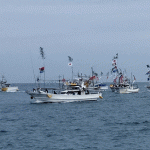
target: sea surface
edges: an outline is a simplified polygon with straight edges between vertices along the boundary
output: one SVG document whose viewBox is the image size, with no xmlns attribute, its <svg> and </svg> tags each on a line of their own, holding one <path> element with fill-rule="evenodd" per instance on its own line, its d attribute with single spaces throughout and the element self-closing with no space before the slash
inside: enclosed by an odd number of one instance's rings
<svg viewBox="0 0 150 150">
<path fill-rule="evenodd" d="M 34 88 L 34 84 L 17 84 L 20 91 L 12 93 L 0 92 L 0 149 L 9 150 L 57 150 L 121 150 L 136 150 L 134 149 L 146 150 L 150 150 L 150 92 L 146 88 L 146 83 L 137 83 L 140 89 L 139 93 L 129 94 L 123 94 L 115 93 L 110 90 L 103 92 L 103 99 L 98 99 L 98 101 L 63 103 L 54 103 L 32 104 L 30 102 L 30 96 L 25 93 L 25 90 L 30 90 Z"/>
</svg>

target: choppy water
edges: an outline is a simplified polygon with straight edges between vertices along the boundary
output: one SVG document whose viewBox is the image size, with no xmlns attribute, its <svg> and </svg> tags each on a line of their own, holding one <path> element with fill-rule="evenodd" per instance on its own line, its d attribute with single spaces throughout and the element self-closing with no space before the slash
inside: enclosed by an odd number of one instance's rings
<svg viewBox="0 0 150 150">
<path fill-rule="evenodd" d="M 99 99 L 98 101 L 84 102 L 62 103 L 31 104 L 29 95 L 24 92 L 27 89 L 32 89 L 34 85 L 28 84 L 18 84 L 20 91 L 15 93 L 10 93 L 0 92 L 0 149 L 22 149 L 49 150 L 47 149 L 57 150 L 61 149 L 68 150 L 77 150 L 82 149 L 86 150 L 114 149 L 112 150 L 121 149 L 150 149 L 150 92 L 145 88 L 146 83 L 138 83 L 140 89 L 140 93 L 130 94 L 120 94 L 114 93 L 109 90 L 107 92 L 103 92 L 103 100 Z"/>
</svg>

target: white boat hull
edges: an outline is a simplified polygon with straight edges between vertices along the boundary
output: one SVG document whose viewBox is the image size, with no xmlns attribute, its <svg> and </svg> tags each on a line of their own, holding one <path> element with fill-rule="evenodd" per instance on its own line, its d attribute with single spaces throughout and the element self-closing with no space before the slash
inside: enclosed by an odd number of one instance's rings
<svg viewBox="0 0 150 150">
<path fill-rule="evenodd" d="M 0 89 L 2 90 L 0 91 L 11 92 L 15 92 L 19 90 L 18 87 L 5 87 Z"/>
<path fill-rule="evenodd" d="M 135 88 L 120 88 L 119 91 L 119 93 L 128 93 L 126 94 L 131 93 L 138 93 L 139 92 L 139 88 L 133 89 Z"/>
<path fill-rule="evenodd" d="M 102 86 L 101 85 L 100 90 L 107 90 L 108 88 L 108 86 Z"/>
<path fill-rule="evenodd" d="M 113 92 L 126 93 L 138 93 L 139 92 L 139 88 L 134 86 L 130 86 L 130 85 L 125 87 L 119 86 L 110 85 L 110 87 L 112 91 Z"/>
<path fill-rule="evenodd" d="M 31 95 L 31 99 L 33 99 L 33 101 L 38 103 L 39 102 L 68 102 L 83 101 L 95 101 L 99 98 L 102 98 L 102 93 L 95 94 L 79 95 L 75 95 L 69 94 L 71 95 L 63 94 L 59 94 L 43 93 L 36 93 L 32 92 L 30 93 L 28 92 L 29 95 Z"/>
</svg>

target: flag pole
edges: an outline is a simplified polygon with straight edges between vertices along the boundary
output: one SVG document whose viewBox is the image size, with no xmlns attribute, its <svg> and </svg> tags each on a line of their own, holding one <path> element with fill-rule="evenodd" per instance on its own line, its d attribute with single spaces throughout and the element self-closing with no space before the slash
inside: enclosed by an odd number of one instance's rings
<svg viewBox="0 0 150 150">
<path fill-rule="evenodd" d="M 44 66 L 44 89 L 45 87 L 45 64 Z"/>
<path fill-rule="evenodd" d="M 92 77 L 93 75 L 93 67 L 91 67 L 92 73 Z"/>
<path fill-rule="evenodd" d="M 72 67 L 72 83 L 73 81 L 73 65 Z"/>
<path fill-rule="evenodd" d="M 45 60 L 44 62 L 45 57 L 43 55 L 42 59 L 43 59 L 44 71 L 44 89 L 45 87 Z"/>
<path fill-rule="evenodd" d="M 92 78 L 93 76 L 93 67 L 91 67 L 92 73 Z M 93 85 L 94 87 L 94 80 L 92 80 Z"/>
<path fill-rule="evenodd" d="M 132 71 L 131 73 L 131 86 L 133 82 L 132 75 Z"/>
</svg>

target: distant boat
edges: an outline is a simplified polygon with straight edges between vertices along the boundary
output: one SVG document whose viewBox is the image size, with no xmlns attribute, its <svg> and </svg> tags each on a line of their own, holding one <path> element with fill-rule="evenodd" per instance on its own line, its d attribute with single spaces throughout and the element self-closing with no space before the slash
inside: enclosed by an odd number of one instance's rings
<svg viewBox="0 0 150 150">
<path fill-rule="evenodd" d="M 110 88 L 113 92 L 126 93 L 138 93 L 139 91 L 138 85 L 136 84 L 134 84 L 135 79 L 132 83 L 132 85 L 128 79 L 123 80 L 123 77 L 121 77 L 122 78 L 121 82 L 112 84 L 111 83 Z M 119 79 L 120 82 L 120 78 Z"/>
<path fill-rule="evenodd" d="M 133 82 L 132 79 L 132 73 L 131 76 L 131 82 L 130 79 L 125 75 L 123 74 L 125 73 L 122 73 L 121 69 L 118 69 L 117 64 L 118 54 L 115 54 L 117 55 L 113 58 L 112 65 L 113 66 L 115 66 L 112 69 L 112 73 L 115 73 L 115 77 L 113 82 L 114 83 L 110 85 L 110 90 L 111 88 L 112 92 L 127 93 L 138 93 L 139 91 L 139 89 L 136 83 L 135 85 L 134 83 L 136 79 L 135 76 L 133 76 L 134 78 Z"/>
<path fill-rule="evenodd" d="M 102 76 L 98 77 L 98 73 L 97 73 L 93 71 L 93 67 L 91 67 L 92 71 L 92 75 L 88 80 L 88 84 L 87 88 L 90 90 L 99 90 L 104 91 L 108 89 L 108 86 L 104 83 L 102 82 L 104 81 L 100 80 L 102 77 L 103 73 L 101 71 L 101 75 Z"/>
<path fill-rule="evenodd" d="M 139 91 L 139 90 L 138 86 L 129 85 L 129 86 L 121 88 L 119 88 L 119 93 L 123 93 L 121 94 L 126 93 L 138 93 Z"/>
<path fill-rule="evenodd" d="M 2 76 L 2 80 L 0 81 L 1 87 L 1 91 L 8 92 L 15 92 L 19 90 L 17 86 L 12 86 L 6 82 L 8 81 L 3 77 L 5 76 Z"/>
</svg>

